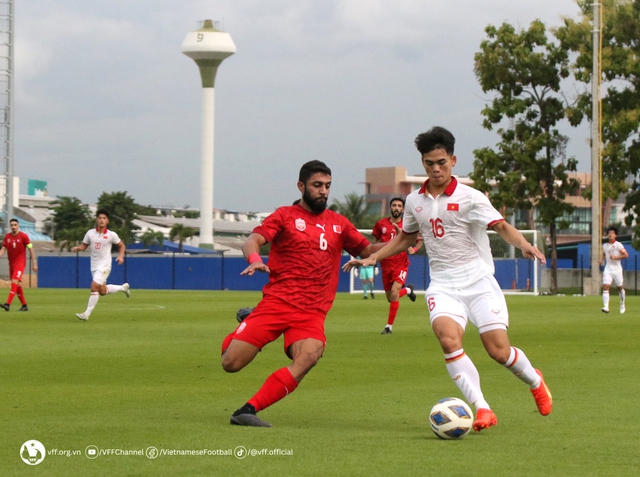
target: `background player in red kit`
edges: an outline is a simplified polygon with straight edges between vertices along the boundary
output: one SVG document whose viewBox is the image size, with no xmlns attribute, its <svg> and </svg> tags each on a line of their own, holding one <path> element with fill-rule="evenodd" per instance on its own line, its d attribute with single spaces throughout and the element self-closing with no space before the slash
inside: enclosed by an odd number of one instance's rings
<svg viewBox="0 0 640 477">
<path fill-rule="evenodd" d="M 399 299 L 406 295 L 414 302 L 416 298 L 412 283 L 405 286 L 409 265 L 408 252 L 414 253 L 421 248 L 423 242 L 419 238 L 414 247 L 410 247 L 408 251 L 397 254 L 381 261 L 383 287 L 385 291 L 387 299 L 390 304 L 387 323 L 381 334 L 391 334 L 393 325 L 400 305 Z M 379 243 L 389 243 L 402 229 L 404 205 L 404 199 L 397 197 L 390 200 L 390 210 L 391 216 L 379 220 L 374 226 L 372 233 Z"/>
<path fill-rule="evenodd" d="M 256 227 L 243 245 L 243 252 L 249 263 L 241 275 L 252 275 L 257 271 L 269 273 L 269 280 L 263 289 L 263 297 L 257 306 L 222 343 L 222 368 L 228 372 L 237 372 L 249 364 L 263 347 L 284 333 L 284 351 L 293 362 L 270 375 L 257 393 L 232 415 L 230 424 L 270 428 L 270 424 L 257 417 L 256 413 L 275 403 L 296 389 L 299 383 L 323 355 L 326 342 L 324 331 L 324 319 L 331 307 L 337 290 L 341 254 L 344 248 L 350 255 L 366 257 L 382 246 L 371 245 L 346 218 L 326 208 L 331 182 L 331 170 L 321 161 L 311 161 L 302 165 L 297 186 L 303 197 L 299 204 L 279 208 Z M 267 242 L 271 243 L 268 264 L 263 263 L 258 249 Z"/>
<path fill-rule="evenodd" d="M 16 294 L 23 306 L 18 311 L 28 311 L 28 309 L 21 284 L 23 275 L 26 267 L 26 250 L 29 250 L 31 256 L 33 271 L 37 272 L 38 269 L 35 256 L 31 242 L 27 234 L 19 230 L 19 224 L 17 219 L 10 219 L 10 230 L 12 231 L 5 236 L 0 252 L 0 256 L 7 252 L 9 264 L 11 283 L 11 288 L 6 303 L 0 305 L 0 307 L 9 312 L 11 303 Z"/>
</svg>

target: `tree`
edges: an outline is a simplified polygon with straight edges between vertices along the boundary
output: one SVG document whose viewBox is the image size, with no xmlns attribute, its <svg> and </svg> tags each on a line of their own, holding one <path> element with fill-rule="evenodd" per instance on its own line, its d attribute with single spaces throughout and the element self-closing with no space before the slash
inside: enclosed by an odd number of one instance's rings
<svg viewBox="0 0 640 477">
<path fill-rule="evenodd" d="M 81 242 L 88 228 L 92 227 L 93 221 L 89 207 L 81 202 L 77 197 L 61 196 L 51 203 L 52 207 L 53 216 L 51 220 L 52 226 L 52 235 L 55 241 L 56 246 L 59 246 L 61 251 L 65 249 L 70 250 Z"/>
<path fill-rule="evenodd" d="M 164 239 L 164 233 L 160 231 L 155 231 L 149 228 L 145 232 L 140 235 L 140 239 L 146 247 L 156 244 L 159 246 L 162 246 Z"/>
<path fill-rule="evenodd" d="M 135 239 L 135 232 L 141 228 L 132 222 L 137 218 L 138 212 L 142 207 L 137 204 L 131 196 L 128 196 L 126 191 L 109 193 L 103 192 L 98 199 L 97 207 L 106 209 L 111 213 L 109 228 L 116 232 L 122 241 L 126 244 L 132 243 Z"/>
<path fill-rule="evenodd" d="M 365 196 L 361 196 L 354 192 L 346 195 L 343 202 L 334 198 L 331 209 L 337 212 L 352 222 L 357 228 L 366 229 L 372 228 L 378 218 L 370 214 L 370 204 L 367 204 Z"/>
<path fill-rule="evenodd" d="M 640 0 L 605 0 L 603 4 L 601 72 L 606 91 L 602 99 L 602 139 L 604 146 L 602 153 L 602 199 L 615 199 L 621 194 L 628 192 L 624 210 L 633 212 L 625 219 L 628 226 L 634 225 L 634 248 L 640 248 L 640 183 L 638 179 L 640 166 Z M 593 2 L 582 0 L 578 2 L 583 13 L 578 21 L 568 18 L 564 20 L 564 26 L 557 29 L 556 34 L 563 48 L 577 54 L 574 65 L 574 74 L 576 81 L 586 84 L 575 107 L 570 109 L 572 123 L 578 124 L 586 117 L 591 119 L 592 105 L 592 95 L 587 85 L 591 83 L 593 64 L 592 36 Z M 607 225 L 609 219 L 608 214 L 603 214 L 603 225 Z"/>
<path fill-rule="evenodd" d="M 481 43 L 481 51 L 476 53 L 474 70 L 484 92 L 494 91 L 496 95 L 491 104 L 483 109 L 483 126 L 489 130 L 504 121 L 509 124 L 496 129 L 501 138 L 496 150 L 486 147 L 475 151 L 474 171 L 471 176 L 477 188 L 489 194 L 494 206 L 515 209 L 530 209 L 535 206 L 539 212 L 538 222 L 548 227 L 551 244 L 551 293 L 557 293 L 557 228 L 567 228 L 568 222 L 562 218 L 574 211 L 574 207 L 564 201 L 566 194 L 578 190 L 578 180 L 568 178 L 567 172 L 576 170 L 577 160 L 565 157 L 566 136 L 560 134 L 556 126 L 565 116 L 565 104 L 560 91 L 561 81 L 569 76 L 569 61 L 567 52 L 548 41 L 544 24 L 537 20 L 531 23 L 529 29 L 516 32 L 513 26 L 504 22 L 500 28 L 489 25 L 485 30 L 489 38 Z M 497 186 L 493 191 L 492 182 Z"/>
<path fill-rule="evenodd" d="M 183 242 L 187 239 L 193 237 L 195 234 L 195 230 L 190 227 L 185 227 L 184 224 L 176 223 L 172 227 L 169 233 L 169 238 L 173 241 L 178 240 L 179 244 L 179 248 L 178 251 L 181 252 L 183 251 Z"/>
</svg>

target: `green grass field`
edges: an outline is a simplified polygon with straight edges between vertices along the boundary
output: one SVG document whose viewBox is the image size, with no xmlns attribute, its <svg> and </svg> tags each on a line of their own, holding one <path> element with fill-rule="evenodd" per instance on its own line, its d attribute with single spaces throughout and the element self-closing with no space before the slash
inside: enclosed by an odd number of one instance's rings
<svg viewBox="0 0 640 477">
<path fill-rule="evenodd" d="M 270 373 L 287 364 L 280 340 L 266 347 L 248 367 L 234 375 L 223 373 L 219 363 L 220 340 L 234 328 L 236 308 L 255 305 L 260 295 L 254 292 L 133 291 L 130 300 L 119 294 L 102 297 L 89 322 L 79 322 L 73 313 L 85 310 L 88 290 L 27 289 L 30 312 L 0 313 L 0 476 L 283 476 L 581 476 L 639 475 L 640 471 L 640 419 L 638 415 L 640 388 L 636 365 L 640 360 L 640 297 L 629 296 L 626 315 L 617 314 L 618 297 L 612 297 L 612 314 L 602 314 L 600 297 L 508 297 L 511 317 L 510 341 L 525 351 L 535 366 L 543 370 L 554 397 L 554 412 L 548 417 L 539 416 L 527 387 L 484 353 L 474 327 L 469 326 L 464 347 L 481 373 L 484 394 L 499 418 L 499 426 L 457 441 L 440 441 L 428 428 L 428 411 L 439 398 L 461 396 L 446 372 L 441 351 L 430 330 L 424 302 L 403 300 L 392 336 L 381 336 L 388 308 L 383 296 L 365 302 L 360 295 L 339 294 L 326 323 L 328 345 L 324 357 L 293 394 L 260 414 L 274 425 L 271 429 L 229 426 L 229 415 L 255 393 Z M 154 459 L 136 455 L 101 455 L 91 460 L 84 455 L 88 445 L 116 452 L 145 450 L 153 445 L 160 452 L 179 450 L 233 450 L 240 446 L 258 453 L 274 451 L 292 455 L 250 455 L 242 460 L 232 455 L 161 455 Z M 31 439 L 41 441 L 49 453 L 41 464 L 30 467 L 20 459 L 21 444 Z M 52 455 L 53 450 L 79 451 L 80 455 Z"/>
</svg>

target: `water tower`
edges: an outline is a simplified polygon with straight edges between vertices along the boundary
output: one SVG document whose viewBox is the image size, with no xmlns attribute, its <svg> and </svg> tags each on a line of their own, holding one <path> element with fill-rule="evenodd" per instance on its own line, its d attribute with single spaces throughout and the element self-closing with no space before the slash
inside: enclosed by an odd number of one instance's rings
<svg viewBox="0 0 640 477">
<path fill-rule="evenodd" d="M 199 68 L 202 81 L 203 99 L 201 169 L 200 234 L 200 246 L 206 248 L 213 248 L 213 229 L 212 225 L 213 209 L 214 149 L 214 86 L 217 70 L 222 61 L 236 52 L 236 48 L 229 34 L 218 29 L 218 23 L 211 20 L 204 20 L 199 29 L 188 33 L 182 44 L 181 51 L 195 61 Z"/>
</svg>

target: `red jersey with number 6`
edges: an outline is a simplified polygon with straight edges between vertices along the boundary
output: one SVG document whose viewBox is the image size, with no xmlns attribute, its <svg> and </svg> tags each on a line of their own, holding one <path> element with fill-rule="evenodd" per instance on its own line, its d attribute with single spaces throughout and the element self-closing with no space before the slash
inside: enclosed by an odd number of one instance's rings
<svg viewBox="0 0 640 477">
<path fill-rule="evenodd" d="M 3 245 L 6 249 L 9 262 L 10 269 L 20 268 L 24 270 L 26 263 L 26 253 L 27 245 L 31 243 L 27 234 L 19 230 L 16 235 L 9 233 L 4 237 Z"/>
<path fill-rule="evenodd" d="M 311 213 L 299 205 L 279 208 L 252 231 L 261 235 L 272 244 L 267 265 L 270 270 L 269 281 L 263 288 L 263 296 L 274 296 L 294 307 L 306 312 L 325 314 L 330 310 L 337 291 L 342 250 L 346 250 L 351 256 L 357 256 L 369 245 L 369 241 L 360 234 L 350 221 L 333 211 L 326 209 L 320 214 Z"/>
</svg>

